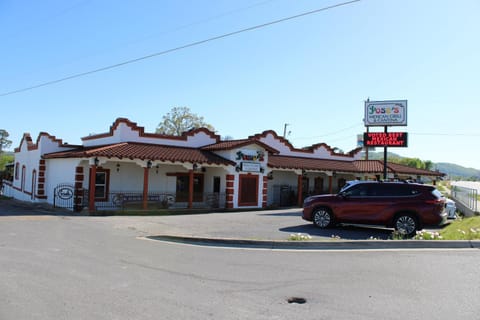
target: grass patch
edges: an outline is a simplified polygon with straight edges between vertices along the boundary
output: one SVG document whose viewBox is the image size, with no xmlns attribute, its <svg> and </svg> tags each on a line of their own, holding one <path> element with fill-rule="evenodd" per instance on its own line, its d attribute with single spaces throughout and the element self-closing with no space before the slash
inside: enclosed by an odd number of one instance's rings
<svg viewBox="0 0 480 320">
<path fill-rule="evenodd" d="M 480 216 L 471 217 L 457 220 L 456 220 L 449 224 L 449 225 L 439 232 L 441 239 L 446 240 L 480 240 Z"/>
</svg>

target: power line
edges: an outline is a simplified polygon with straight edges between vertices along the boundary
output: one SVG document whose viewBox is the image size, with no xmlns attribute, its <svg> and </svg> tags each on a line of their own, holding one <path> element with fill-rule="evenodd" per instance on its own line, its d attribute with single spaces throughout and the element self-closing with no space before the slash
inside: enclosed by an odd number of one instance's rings
<svg viewBox="0 0 480 320">
<path fill-rule="evenodd" d="M 359 122 L 348 127 L 343 128 L 338 130 L 320 135 L 307 137 L 303 137 L 295 138 L 299 140 L 313 139 L 322 138 L 326 136 L 336 135 L 337 134 L 354 128 L 362 126 Z"/>
<path fill-rule="evenodd" d="M 411 132 L 408 134 L 413 135 L 432 136 L 465 136 L 469 137 L 480 136 L 480 133 L 419 133 Z"/>
<path fill-rule="evenodd" d="M 126 61 L 111 65 L 88 71 L 71 75 L 63 78 L 58 79 L 19 89 L 3 93 L 0 94 L 0 97 L 11 95 L 55 84 L 77 78 L 112 69 L 144 60 L 192 47 L 228 37 L 246 32 L 251 31 L 298 18 L 343 6 L 349 5 L 362 0 L 352 0 L 306 12 L 292 16 L 276 20 L 262 24 L 224 34 L 206 39 L 180 46 L 175 48 L 169 49 Z"/>
</svg>

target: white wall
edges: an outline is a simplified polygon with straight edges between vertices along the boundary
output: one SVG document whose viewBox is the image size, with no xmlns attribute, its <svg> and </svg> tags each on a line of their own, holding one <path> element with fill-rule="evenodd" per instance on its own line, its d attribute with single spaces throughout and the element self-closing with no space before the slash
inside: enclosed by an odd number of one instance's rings
<svg viewBox="0 0 480 320">
<path fill-rule="evenodd" d="M 67 158 L 67 159 L 46 159 L 45 184 L 45 194 L 47 197 L 47 202 L 53 205 L 54 197 L 54 190 L 59 184 L 63 183 L 67 183 L 73 186 L 75 181 L 76 168 L 80 161 L 79 159 L 71 158 L 72 159 Z M 87 173 L 88 176 L 88 170 Z"/>
<path fill-rule="evenodd" d="M 324 145 L 320 145 L 316 147 L 313 151 L 304 151 L 296 149 L 292 150 L 289 145 L 276 138 L 273 134 L 270 133 L 263 137 L 259 140 L 266 144 L 279 151 L 279 155 L 290 156 L 304 157 L 309 158 L 324 159 L 350 161 L 357 160 L 361 159 L 361 153 L 359 152 L 355 155 L 353 157 L 345 155 L 338 155 L 332 154 L 331 150 Z"/>
<path fill-rule="evenodd" d="M 136 142 L 160 145 L 170 145 L 182 147 L 190 147 L 195 148 L 216 143 L 217 141 L 205 132 L 201 131 L 196 132 L 193 136 L 187 136 L 185 140 L 183 137 L 170 138 L 152 134 L 144 136 L 141 136 L 138 127 L 134 130 L 124 122 L 120 122 L 113 132 L 113 135 L 108 134 L 95 136 L 83 140 L 83 146 L 91 146 L 117 143 L 124 142 Z"/>
<path fill-rule="evenodd" d="M 38 178 L 39 169 L 40 151 L 37 149 L 28 152 L 28 146 L 26 142 L 21 144 L 20 152 L 15 153 L 15 158 L 14 162 L 15 168 L 13 183 L 13 197 L 19 200 L 26 201 L 36 201 L 38 200 L 32 199 L 32 195 L 28 194 L 32 192 L 32 176 L 34 169 Z M 22 179 L 25 182 L 22 189 Z M 25 166 L 25 171 L 23 172 L 23 166 Z M 25 174 L 22 178 L 23 173 Z M 17 167 L 17 163 L 19 164 Z"/>
</svg>

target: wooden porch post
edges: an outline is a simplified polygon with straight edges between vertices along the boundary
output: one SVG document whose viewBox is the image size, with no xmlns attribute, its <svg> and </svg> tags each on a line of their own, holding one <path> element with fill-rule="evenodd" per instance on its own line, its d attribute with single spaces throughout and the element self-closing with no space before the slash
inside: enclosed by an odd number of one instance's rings
<svg viewBox="0 0 480 320">
<path fill-rule="evenodd" d="M 190 210 L 193 206 L 193 201 L 194 183 L 194 172 L 193 170 L 189 170 L 189 186 L 188 203 L 188 207 Z"/>
<path fill-rule="evenodd" d="M 297 188 L 298 192 L 297 199 L 297 205 L 300 207 L 304 206 L 303 205 L 303 176 L 301 173 L 297 178 L 298 182 L 296 183 L 298 184 Z"/>
<path fill-rule="evenodd" d="M 332 194 L 333 190 L 333 176 L 330 175 L 329 178 L 329 194 Z"/>
<path fill-rule="evenodd" d="M 95 190 L 96 170 L 96 166 L 97 165 L 94 164 L 90 165 L 89 189 L 89 212 L 94 214 L 95 210 Z"/>
<path fill-rule="evenodd" d="M 145 211 L 148 207 L 148 187 L 149 173 L 149 169 L 148 167 L 144 167 L 144 175 L 143 194 L 143 203 L 142 207 Z"/>
</svg>

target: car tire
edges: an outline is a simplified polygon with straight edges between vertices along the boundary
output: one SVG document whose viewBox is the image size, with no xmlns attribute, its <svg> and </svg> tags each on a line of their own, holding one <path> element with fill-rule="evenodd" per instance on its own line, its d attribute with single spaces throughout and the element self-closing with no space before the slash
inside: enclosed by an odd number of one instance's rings
<svg viewBox="0 0 480 320">
<path fill-rule="evenodd" d="M 327 208 L 319 208 L 315 209 L 312 215 L 313 219 L 313 224 L 318 227 L 323 228 L 327 228 L 332 226 L 333 224 L 333 220 L 334 220 L 332 212 Z"/>
<path fill-rule="evenodd" d="M 395 218 L 393 223 L 395 230 L 407 236 L 411 237 L 415 235 L 417 230 L 419 229 L 419 224 L 417 219 L 414 215 L 406 213 L 401 213 L 403 214 L 398 214 Z"/>
</svg>

